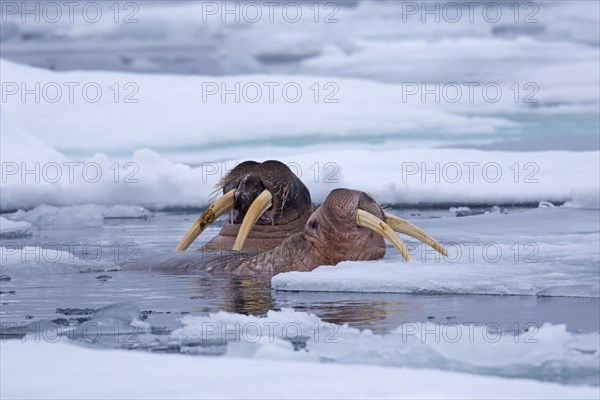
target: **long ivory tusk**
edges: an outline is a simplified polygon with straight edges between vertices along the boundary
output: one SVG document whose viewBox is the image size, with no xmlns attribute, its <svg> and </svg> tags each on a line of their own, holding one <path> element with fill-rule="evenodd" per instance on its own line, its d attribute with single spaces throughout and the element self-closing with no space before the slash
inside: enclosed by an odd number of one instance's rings
<svg viewBox="0 0 600 400">
<path fill-rule="evenodd" d="M 448 255 L 447 249 L 440 243 L 424 231 L 413 224 L 403 219 L 388 213 L 385 213 L 386 222 L 391 228 L 397 232 L 405 234 L 419 240 L 428 245 L 443 255 L 447 257 Z"/>
<path fill-rule="evenodd" d="M 394 247 L 398 250 L 403 257 L 405 261 L 410 261 L 411 257 L 405 244 L 395 233 L 393 229 L 382 220 L 370 213 L 359 209 L 356 214 L 356 224 L 361 227 L 363 227 L 379 234 L 390 241 Z"/>
<path fill-rule="evenodd" d="M 176 251 L 185 251 L 204 230 L 218 218 L 233 208 L 234 204 L 234 200 L 235 190 L 231 190 L 225 194 L 211 205 L 198 219 L 184 236 L 176 247 Z"/>
<path fill-rule="evenodd" d="M 241 250 L 250 232 L 258 220 L 272 205 L 272 195 L 268 190 L 264 190 L 253 202 L 247 212 L 241 225 L 234 243 L 233 250 L 237 251 Z"/>
</svg>

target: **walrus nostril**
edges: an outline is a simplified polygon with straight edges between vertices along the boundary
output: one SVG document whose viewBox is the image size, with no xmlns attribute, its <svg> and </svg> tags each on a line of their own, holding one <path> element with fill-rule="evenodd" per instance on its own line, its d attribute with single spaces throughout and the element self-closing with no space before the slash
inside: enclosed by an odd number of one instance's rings
<svg viewBox="0 0 600 400">
<path fill-rule="evenodd" d="M 256 198 L 265 190 L 265 186 L 259 176 L 252 173 L 243 177 L 237 187 L 235 194 L 235 209 L 242 215 L 246 213 Z"/>
</svg>

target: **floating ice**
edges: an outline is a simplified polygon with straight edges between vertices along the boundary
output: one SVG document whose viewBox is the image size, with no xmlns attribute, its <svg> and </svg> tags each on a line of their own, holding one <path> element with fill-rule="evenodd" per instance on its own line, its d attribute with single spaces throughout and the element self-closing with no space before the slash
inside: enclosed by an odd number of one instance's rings
<svg viewBox="0 0 600 400">
<path fill-rule="evenodd" d="M 539 209 L 540 208 L 553 208 L 556 206 L 552 203 L 547 201 L 543 201 L 538 204 Z"/>
<path fill-rule="evenodd" d="M 154 335 L 148 324 L 142 321 L 140 311 L 131 304 L 116 304 L 96 311 L 92 318 L 75 327 L 65 327 L 62 333 L 63 342 L 75 341 L 86 346 L 101 343 L 113 347 L 119 343 L 129 349 L 136 348 L 160 352 L 168 347 L 186 355 L 224 355 L 218 358 L 164 356 L 156 361 L 164 372 L 165 364 L 172 360 L 173 367 L 187 369 L 185 360 L 189 360 L 203 377 L 219 363 L 228 366 L 230 372 L 246 363 L 241 359 L 252 359 L 252 367 L 244 375 L 268 367 L 270 376 L 283 368 L 306 368 L 314 372 L 302 379 L 303 384 L 322 375 L 313 371 L 325 371 L 330 368 L 348 378 L 347 371 L 364 368 L 392 367 L 395 379 L 390 384 L 396 387 L 405 374 L 415 374 L 430 378 L 438 374 L 448 379 L 437 380 L 436 389 L 461 375 L 473 381 L 503 381 L 499 377 L 522 378 L 555 383 L 526 383 L 541 388 L 554 388 L 568 397 L 570 393 L 584 394 L 584 388 L 572 385 L 598 385 L 600 348 L 598 333 L 568 333 L 564 325 L 518 326 L 514 330 L 502 332 L 492 323 L 484 325 L 462 324 L 406 323 L 386 335 L 325 322 L 313 314 L 286 309 L 268 312 L 265 317 L 218 312 L 203 316 L 187 316 L 182 319 L 183 326 L 169 334 Z M 29 334 L 17 342 L 2 342 L 3 362 L 12 367 L 1 369 L 3 381 L 15 383 L 6 376 L 12 371 L 29 362 L 29 357 L 35 357 L 55 346 L 63 354 L 93 356 L 94 352 L 76 347 L 34 341 L 35 330 L 28 330 Z M 121 376 L 116 369 L 131 362 L 130 372 L 147 376 L 147 362 L 132 361 L 141 357 L 147 361 L 153 359 L 138 352 L 112 352 L 105 350 L 96 354 L 112 354 L 121 361 L 110 368 L 115 376 Z M 526 380 L 511 380 L 510 388 L 515 389 Z M 62 368 L 54 371 L 64 372 L 66 377 L 54 376 L 59 379 L 74 378 Z M 41 386 L 35 385 L 16 385 L 12 390 Z M 101 376 L 86 368 L 88 378 Z M 97 362 L 90 362 L 90 368 L 104 368 Z M 327 379 L 327 388 L 340 388 Z M 84 387 L 89 389 L 89 382 L 77 380 Z M 125 344 L 117 332 L 128 336 Z M 13 359 L 11 350 L 14 345 L 17 357 Z M 492 376 L 462 375 L 458 372 Z M 132 327 L 136 335 L 127 334 Z M 571 386 L 560 386 L 555 382 L 565 383 Z M 183 384 L 186 379 L 176 374 Z M 43 382 L 57 382 L 54 378 Z M 3 385 L 3 396 L 8 387 Z M 38 362 L 28 368 L 37 368 Z M 410 385 L 401 389 L 405 393 Z M 281 382 L 273 379 L 264 382 Z M 432 389 L 426 385 L 427 394 Z M 167 368 L 174 375 L 173 368 Z"/>
<path fill-rule="evenodd" d="M 453 213 L 466 212 L 471 211 L 470 207 L 467 207 L 462 206 L 458 207 L 450 207 L 449 212 Z"/>
<path fill-rule="evenodd" d="M 115 80 L 133 80 L 143 87 L 149 99 L 125 106 L 111 100 L 91 104 L 7 101 L 2 108 L 2 186 L 0 206 L 2 210 L 27 209 L 43 204 L 62 206 L 91 203 L 104 205 L 133 204 L 155 209 L 206 206 L 215 183 L 238 162 L 250 158 L 258 159 L 277 158 L 289 164 L 308 186 L 315 201 L 322 202 L 328 192 L 337 187 L 359 188 L 390 204 L 507 204 L 574 201 L 573 206 L 598 204 L 599 152 L 512 152 L 445 149 L 410 148 L 405 142 L 415 135 L 430 137 L 433 142 L 442 136 L 487 135 L 516 127 L 516 122 L 485 116 L 472 117 L 472 104 L 464 116 L 439 106 L 418 102 L 395 104 L 400 88 L 368 81 L 348 80 L 343 103 L 323 105 L 307 98 L 298 104 L 275 104 L 265 101 L 254 104 L 223 103 L 198 100 L 197 86 L 205 82 L 204 77 L 183 77 L 105 73 L 57 73 L 0 61 L 7 80 L 38 82 L 45 79 L 53 82 L 62 79 L 101 81 L 111 86 Z M 100 149 L 120 155 L 115 159 L 99 152 L 86 160 L 72 160 L 25 132 L 15 124 L 21 125 L 57 148 L 68 149 L 75 154 L 92 154 Z M 164 155 L 173 153 L 188 152 L 187 158 L 194 167 L 174 162 Z M 222 78 L 229 83 L 255 82 L 258 76 Z M 296 76 L 294 80 L 310 86 L 313 78 Z M 359 120 L 353 113 L 353 103 L 363 111 Z M 147 149 L 135 150 L 141 142 L 160 152 Z M 33 112 L 45 115 L 43 119 L 29 118 Z M 132 154 L 131 160 L 122 161 L 123 154 Z M 169 109 L 170 113 L 156 113 L 156 109 Z M 295 118 L 302 118 L 301 124 L 289 123 Z M 87 139 L 73 141 L 83 133 Z M 262 117 L 266 112 L 272 117 L 268 121 Z M 341 140 L 346 143 L 344 150 L 337 143 Z M 297 106 L 307 113 L 303 118 Z M 127 118 L 122 118 L 123 110 L 127 110 Z M 228 118 L 233 112 L 240 118 Z M 375 139 L 381 144 L 368 145 Z M 184 102 L 178 107 L 173 101 Z"/>
<path fill-rule="evenodd" d="M 148 218 L 150 214 L 148 210 L 138 206 L 120 206 L 120 205 L 109 207 L 91 204 L 74 206 L 60 207 L 42 205 L 28 211 L 20 211 L 6 216 L 15 221 L 23 221 L 37 228 L 81 228 L 102 226 L 105 219 L 111 219 Z"/>
<path fill-rule="evenodd" d="M 309 188 L 314 201 L 322 202 L 330 191 L 339 187 L 356 188 L 372 194 L 381 202 L 394 205 L 437 204 L 518 204 L 548 201 L 559 203 L 580 199 L 580 193 L 586 193 L 586 206 L 598 199 L 598 183 L 600 176 L 598 165 L 598 152 L 539 152 L 519 153 L 450 149 L 405 149 L 376 151 L 353 149 L 332 149 L 292 155 L 268 156 L 286 162 Z M 87 163 L 79 163 L 75 180 L 68 180 L 66 175 L 55 184 L 42 184 L 18 171 L 8 177 L 0 192 L 2 210 L 26 209 L 41 205 L 67 206 L 90 203 L 106 205 L 134 204 L 153 209 L 180 207 L 199 207 L 208 205 L 214 187 L 225 173 L 234 167 L 239 160 L 227 162 L 208 162 L 196 168 L 173 162 L 151 150 L 135 151 L 131 164 L 120 163 L 121 174 L 135 172 L 135 182 L 114 181 L 113 161 L 104 155 L 97 155 Z M 99 170 L 105 172 L 99 181 L 93 182 L 80 175 L 86 165 L 96 165 Z M 124 216 L 136 216 L 135 212 L 130 209 Z M 264 161 L 268 157 L 256 156 L 257 161 Z M 577 165 L 573 168 L 563 168 L 564 165 Z M 125 165 L 136 165 L 133 170 Z M 582 205 L 575 201 L 572 206 Z M 87 221 L 91 224 L 100 222 Z"/>
<path fill-rule="evenodd" d="M 31 231 L 30 232 L 31 225 L 29 222 L 23 221 L 12 221 L 7 219 L 3 217 L 0 217 L 0 238 L 6 239 L 7 238 L 15 238 L 22 237 L 30 235 Z"/>
<path fill-rule="evenodd" d="M 413 254 L 413 260 L 405 264 L 391 246 L 384 260 L 362 262 L 344 262 L 334 266 L 322 266 L 309 273 L 294 272 L 279 274 L 272 278 L 272 288 L 279 290 L 306 291 L 392 292 L 401 293 L 451 293 L 517 295 L 600 297 L 600 255 L 597 248 L 600 236 L 596 210 L 582 210 L 558 207 L 534 209 L 529 211 L 509 214 L 492 213 L 461 218 L 443 218 L 417 221 L 420 226 L 446 245 L 450 256 L 443 258 L 431 249 L 412 240 L 406 242 Z"/>
<path fill-rule="evenodd" d="M 583 77 L 566 68 L 579 65 L 598 42 L 598 5 L 594 2 L 571 3 L 564 1 L 542 2 L 534 9 L 515 14 L 515 8 L 500 2 L 500 18 L 492 23 L 486 18 L 484 6 L 478 3 L 471 11 L 458 3 L 458 19 L 443 7 L 425 16 L 421 3 L 408 7 L 403 3 L 354 1 L 341 3 L 339 8 L 328 7 L 316 10 L 314 6 L 300 3 L 302 17 L 291 25 L 284 17 L 284 4 L 262 9 L 262 16 L 249 22 L 249 15 L 239 6 L 229 15 L 222 15 L 224 6 L 219 3 L 213 9 L 197 2 L 176 3 L 166 6 L 160 3 L 141 3 L 136 24 L 115 24 L 103 19 L 93 24 L 82 22 L 81 13 L 74 12 L 75 24 L 64 20 L 24 24 L 17 15 L 6 15 L 2 33 L 6 57 L 65 70 L 97 69 L 194 74 L 227 74 L 291 72 L 370 78 L 374 80 L 469 81 L 484 77 L 493 81 L 529 72 L 532 66 L 538 65 L 538 80 L 544 69 L 557 64 L 566 69 L 564 88 Z M 64 56 L 48 58 L 36 54 L 49 47 Z M 102 55 L 66 50 L 87 49 L 91 46 L 103 48 Z M 435 68 L 441 61 L 451 64 L 452 68 Z M 560 56 L 567 53 L 580 55 L 567 60 Z M 106 16 L 113 12 L 106 3 L 103 11 Z M 448 74 L 462 73 L 449 80 Z M 177 49 L 166 55 L 164 49 Z M 574 92 L 573 87 L 561 96 Z M 263 37 L 273 38 L 267 44 Z M 405 61 L 410 54 L 410 64 Z"/>
<path fill-rule="evenodd" d="M 136 206 L 129 206 L 115 205 L 117 206 L 108 207 L 103 213 L 103 217 L 106 219 L 146 219 L 150 216 L 150 212 L 142 207 Z"/>
<path fill-rule="evenodd" d="M 565 203 L 566 207 L 580 208 L 593 209 L 600 209 L 600 188 L 596 187 L 597 188 L 583 189 L 574 189 L 571 194 L 572 200 Z"/>
<path fill-rule="evenodd" d="M 82 99 L 70 102 L 68 96 L 63 96 L 56 102 L 21 102 L 21 97 L 11 96 L 2 105 L 5 113 L 14 123 L 58 148 L 76 150 L 80 154 L 92 154 L 97 151 L 129 153 L 139 148 L 140 143 L 154 149 L 179 148 L 183 151 L 217 148 L 221 150 L 231 147 L 255 147 L 259 145 L 282 143 L 288 147 L 295 147 L 294 142 L 309 145 L 316 140 L 330 143 L 377 133 L 383 139 L 408 139 L 419 134 L 431 136 L 431 132 L 461 138 L 483 135 L 487 138 L 501 131 L 515 129 L 521 124 L 496 116 L 473 116 L 467 111 L 457 113 L 438 105 L 425 104 L 418 99 L 408 102 L 402 102 L 402 88 L 400 84 L 390 85 L 371 81 L 336 78 L 335 83 L 339 93 L 333 102 L 315 101 L 312 87 L 324 88 L 332 82 L 328 77 L 272 75 L 251 75 L 222 77 L 83 72 L 60 73 L 27 67 L 0 59 L 4 79 L 32 87 L 38 82 L 93 82 L 109 94 L 115 82 L 133 82 L 140 89 L 135 98 L 136 104 L 124 104 L 107 95 L 92 104 Z M 256 101 L 223 102 L 220 95 L 207 95 L 207 83 L 218 87 L 259 87 L 269 90 L 262 82 L 281 82 L 276 100 L 271 101 L 267 91 Z M 290 83 L 305 95 L 291 101 L 285 100 L 286 92 L 280 89 Z M 30 118 L 31 113 L 43 114 L 46 118 Z M 358 106 L 362 111 L 359 119 L 355 113 Z"/>
<path fill-rule="evenodd" d="M 131 335 L 133 332 L 138 333 L 150 331 L 150 325 L 143 321 L 141 312 L 136 306 L 130 303 L 122 303 L 108 306 L 96 311 L 90 320 L 86 321 L 79 325 L 74 329 L 70 329 L 63 333 L 73 339 L 78 338 L 80 342 L 85 344 L 90 341 L 90 337 L 99 337 L 94 341 L 107 340 L 117 342 L 119 335 Z"/>
<path fill-rule="evenodd" d="M 286 309 L 281 311 L 269 311 L 265 317 L 250 316 L 223 312 L 213 313 L 207 316 L 187 316 L 182 319 L 184 326 L 174 331 L 166 341 L 181 343 L 183 353 L 194 352 L 207 355 L 207 347 L 226 342 L 226 356 L 286 360 L 296 360 L 440 369 L 510 377 L 522 377 L 541 380 L 557 380 L 556 370 L 561 369 L 560 380 L 564 383 L 582 383 L 598 385 L 600 352 L 598 332 L 577 334 L 567 331 L 564 325 L 545 324 L 541 327 L 534 324 L 516 327 L 517 331 L 503 332 L 493 321 L 486 325 L 460 324 L 406 323 L 387 335 L 375 334 L 369 330 L 362 331 L 345 325 L 337 325 L 324 322 L 315 315 Z"/>
<path fill-rule="evenodd" d="M 50 161 L 55 162 L 61 162 L 68 161 L 68 158 L 49 146 L 14 124 L 4 110 L 4 108 L 0 108 L 0 129 L 2 132 L 0 155 L 4 164 L 2 171 L 2 184 L 6 184 L 11 173 L 8 164 L 18 164 L 14 166 L 18 168 L 20 163 L 27 163 L 31 166 L 37 162 L 41 163 Z"/>
<path fill-rule="evenodd" d="M 436 263 L 432 261 L 434 265 L 404 264 L 398 259 L 372 262 L 346 262 L 333 266 L 323 266 L 309 273 L 292 272 L 278 275 L 272 279 L 272 287 L 277 290 L 298 291 L 410 293 L 435 294 L 482 294 L 592 297 L 600 297 L 598 271 L 593 269 L 594 265 L 590 264 L 580 267 L 570 264 L 562 266 L 558 263 L 554 265 L 498 265 L 490 266 L 484 261 L 467 265 L 460 265 L 444 262 Z M 510 252 L 509 246 L 504 246 L 504 252 Z"/>
<path fill-rule="evenodd" d="M 324 364 L 265 360 L 246 360 L 238 358 L 196 357 L 152 354 L 118 350 L 95 350 L 59 343 L 26 341 L 0 342 L 2 353 L 0 375 L 3 384 L 0 388 L 1 398 L 111 398 L 115 397 L 146 398 L 160 397 L 167 398 L 358 398 L 464 398 L 491 399 L 502 393 L 502 398 L 597 399 L 598 388 L 585 386 L 578 387 L 519 379 L 507 379 L 425 369 L 399 368 L 384 368 L 377 366 Z M 59 368 L 51 368 L 38 360 L 64 360 Z"/>
<path fill-rule="evenodd" d="M 0 248 L 0 271 L 4 274 L 14 275 L 17 274 L 31 274 L 36 275 L 46 273 L 101 271 L 114 270 L 119 268 L 114 264 L 97 258 L 96 254 L 88 256 L 84 253 L 79 257 L 68 251 L 70 244 L 49 243 L 42 246 L 21 246 L 17 243 L 5 242 Z M 78 246 L 75 242 L 71 246 Z M 79 246 L 78 250 L 82 250 Z"/>
</svg>

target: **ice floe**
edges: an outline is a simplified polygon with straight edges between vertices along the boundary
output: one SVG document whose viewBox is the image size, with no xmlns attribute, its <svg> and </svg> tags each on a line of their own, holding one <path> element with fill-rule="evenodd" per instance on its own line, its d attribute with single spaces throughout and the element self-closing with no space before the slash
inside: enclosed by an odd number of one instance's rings
<svg viewBox="0 0 600 400">
<path fill-rule="evenodd" d="M 599 198 L 600 162 L 599 152 L 536 152 L 518 153 L 457 149 L 401 149 L 393 150 L 331 149 L 313 152 L 254 158 L 259 161 L 275 157 L 286 163 L 309 187 L 314 201 L 322 202 L 330 191 L 338 187 L 356 188 L 371 193 L 381 202 L 395 205 L 438 204 L 536 204 L 542 201 L 567 202 L 574 207 L 597 207 Z M 14 152 L 3 165 L 3 181 L 0 196 L 2 210 L 26 209 L 41 205 L 66 206 L 90 203 L 106 205 L 133 204 L 153 209 L 208 206 L 215 184 L 243 158 L 220 162 L 206 162 L 194 167 L 172 161 L 149 149 L 134 152 L 132 160 L 125 163 L 109 159 L 106 155 L 98 154 L 85 162 L 56 162 L 51 159 L 38 162 L 38 167 L 20 161 L 20 155 Z M 53 178 L 57 172 L 61 174 L 56 181 L 49 182 L 46 174 L 51 169 Z M 25 168 L 33 169 L 33 173 L 26 173 Z M 68 163 L 75 164 L 71 172 Z M 13 168 L 8 172 L 4 166 Z"/>
<path fill-rule="evenodd" d="M 187 398 L 338 398 L 363 398 L 367 397 L 390 398 L 496 398 L 500 392 L 503 398 L 521 398 L 592 399 L 597 398 L 597 387 L 570 386 L 519 379 L 508 379 L 480 376 L 462 373 L 406 368 L 387 368 L 376 366 L 322 364 L 266 360 L 247 360 L 236 358 L 195 357 L 106 350 L 88 349 L 61 343 L 8 341 L 0 343 L 2 354 L 0 372 L 3 384 L 0 389 L 2 397 L 52 398 L 56 397 L 77 399 L 94 397 Z M 38 360 L 60 360 L 61 368 L 48 368 L 48 364 Z"/>
<path fill-rule="evenodd" d="M 2 393 L 4 397 L 17 395 L 39 397 L 60 392 L 62 397 L 98 395 L 109 396 L 113 393 L 144 396 L 148 393 L 158 394 L 193 393 L 191 385 L 209 398 L 215 395 L 253 397 L 251 390 L 261 387 L 260 397 L 265 398 L 265 387 L 279 388 L 285 386 L 290 397 L 303 397 L 309 393 L 328 398 L 330 391 L 342 397 L 375 393 L 395 397 L 423 396 L 429 398 L 486 397 L 494 383 L 506 387 L 502 389 L 503 397 L 540 396 L 546 398 L 593 397 L 597 390 L 599 346 L 598 333 L 574 333 L 566 331 L 564 325 L 523 326 L 509 332 L 499 332 L 493 325 L 406 323 L 386 335 L 324 322 L 313 314 L 290 310 L 270 311 L 263 317 L 218 312 L 203 316 L 187 316 L 182 319 L 182 327 L 170 333 L 158 333 L 141 320 L 139 310 L 131 304 L 116 304 L 96 311 L 80 325 L 66 329 L 62 336 L 52 335 L 52 340 L 35 340 L 35 324 L 21 340 L 2 341 Z M 94 350 L 66 344 L 74 341 L 87 347 L 104 340 L 112 347 L 119 342 L 126 348 L 160 353 L 168 344 L 173 352 L 187 355 L 162 355 L 120 350 Z M 38 374 L 34 370 L 45 366 L 31 361 L 35 358 L 54 359 L 69 359 L 63 367 Z M 226 375 L 239 371 L 255 385 L 245 384 L 237 379 L 234 384 L 220 385 L 214 379 L 231 379 Z M 162 385 L 163 380 L 155 378 L 166 369 L 179 380 L 177 385 Z M 137 335 L 128 334 L 127 342 L 121 342 L 115 324 L 125 333 L 125 326 L 134 327 Z M 435 380 L 436 384 L 414 385 L 414 379 Z M 103 385 L 106 368 L 110 369 L 111 385 Z M 154 377 L 145 385 L 130 386 L 131 378 L 143 383 L 149 377 Z M 79 374 L 83 361 L 87 364 L 85 377 Z M 316 385 L 320 388 L 315 392 L 301 390 Z M 563 385 L 557 384 L 557 371 L 561 372 L 559 380 Z M 71 383 L 65 393 L 66 378 Z M 28 378 L 29 386 L 19 383 Z M 340 385 L 337 379 L 343 379 L 346 384 Z M 356 370 L 356 378 L 348 378 Z M 211 348 L 223 349 L 216 353 Z M 302 385 L 296 385 L 300 376 Z M 398 384 L 406 379 L 408 384 Z"/>
<path fill-rule="evenodd" d="M 460 218 L 446 218 L 419 220 L 418 224 L 447 246 L 449 254 L 445 259 L 431 249 L 411 240 L 407 242 L 414 259 L 406 264 L 391 246 L 385 258 L 377 261 L 361 262 L 344 262 L 334 266 L 322 266 L 309 273 L 293 272 L 280 274 L 272 278 L 272 287 L 278 290 L 309 291 L 390 292 L 403 293 L 450 293 L 595 297 L 600 297 L 600 255 L 597 247 L 600 237 L 596 210 L 584 210 L 557 207 L 553 208 L 541 208 L 519 213 L 505 214 L 494 213 Z"/>
<path fill-rule="evenodd" d="M 225 356 L 259 359 L 274 359 L 406 367 L 429 368 L 511 377 L 522 377 L 541 380 L 554 380 L 557 368 L 562 371 L 562 382 L 599 385 L 597 378 L 600 353 L 598 332 L 577 334 L 567 331 L 564 325 L 538 325 L 517 326 L 515 331 L 503 332 L 498 324 L 462 324 L 406 323 L 387 334 L 376 334 L 369 330 L 362 331 L 348 326 L 326 323 L 313 314 L 285 309 L 281 311 L 270 311 L 263 317 L 218 312 L 205 316 L 187 316 L 182 319 L 184 326 L 176 330 L 164 342 L 180 343 L 182 354 L 210 354 L 207 350 L 211 345 L 226 344 Z"/>
<path fill-rule="evenodd" d="M 90 253 L 81 249 L 82 244 L 74 242 L 64 243 L 56 243 L 52 242 L 39 246 L 22 246 L 16 242 L 4 242 L 0 248 L 0 271 L 4 274 L 33 274 L 77 272 L 114 270 L 119 268 L 113 263 L 100 259 L 101 249 L 98 245 L 83 244 L 84 247 L 89 247 Z M 78 255 L 73 254 L 78 252 Z"/>
<path fill-rule="evenodd" d="M 28 236 L 31 232 L 31 223 L 24 221 L 12 221 L 7 219 L 3 217 L 0 217 L 0 238 L 15 238 L 19 237 Z"/>
<path fill-rule="evenodd" d="M 103 225 L 105 219 L 144 219 L 150 217 L 150 212 L 142 207 L 136 206 L 125 206 L 117 205 L 108 207 L 92 204 L 86 204 L 75 206 L 59 207 L 44 205 L 38 206 L 31 210 L 27 211 L 20 210 L 17 212 L 5 215 L 11 220 L 25 222 L 37 228 L 74 228 L 98 227 Z"/>
</svg>

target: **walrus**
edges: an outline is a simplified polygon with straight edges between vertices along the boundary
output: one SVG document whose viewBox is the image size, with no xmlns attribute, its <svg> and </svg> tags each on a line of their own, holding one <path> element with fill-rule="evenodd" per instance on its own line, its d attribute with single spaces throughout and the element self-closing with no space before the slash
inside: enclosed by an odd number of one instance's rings
<svg viewBox="0 0 600 400">
<path fill-rule="evenodd" d="M 343 261 L 364 261 L 382 258 L 386 252 L 385 238 L 399 251 L 405 261 L 409 261 L 411 257 L 405 244 L 396 232 L 406 234 L 423 242 L 447 257 L 447 251 L 441 244 L 428 234 L 408 221 L 388 213 L 369 195 L 360 191 L 348 189 L 336 189 L 330 193 L 323 204 L 308 218 L 302 231 L 289 237 L 272 249 L 261 252 L 229 251 L 203 251 L 200 255 L 196 252 L 187 253 L 176 252 L 141 261 L 133 265 L 123 266 L 127 268 L 139 268 L 184 273 L 204 271 L 212 273 L 224 273 L 243 276 L 271 276 L 279 273 L 293 271 L 311 271 L 322 265 L 335 265 Z"/>
<path fill-rule="evenodd" d="M 272 249 L 289 237 L 302 231 L 307 220 L 316 208 L 312 203 L 309 190 L 287 165 L 275 160 L 270 160 L 262 163 L 247 161 L 236 166 L 218 183 L 217 190 L 222 192 L 222 196 L 207 209 L 192 226 L 176 247 L 176 251 L 185 251 L 204 230 L 220 216 L 230 212 L 230 218 L 224 225 L 217 236 L 212 239 L 199 250 L 203 251 L 230 250 L 243 250 L 261 252 Z"/>
</svg>

